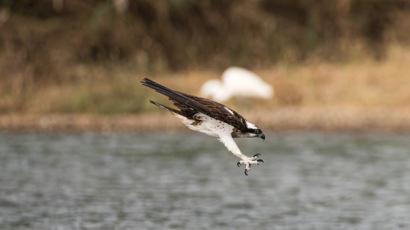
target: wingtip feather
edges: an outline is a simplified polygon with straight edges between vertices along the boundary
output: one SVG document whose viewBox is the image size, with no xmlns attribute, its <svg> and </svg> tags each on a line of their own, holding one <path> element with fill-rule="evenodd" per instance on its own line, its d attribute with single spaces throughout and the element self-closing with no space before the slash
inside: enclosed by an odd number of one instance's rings
<svg viewBox="0 0 410 230">
<path fill-rule="evenodd" d="M 151 81 L 153 81 L 147 78 L 143 78 L 140 82 L 140 83 L 145 84 L 146 84 Z"/>
<path fill-rule="evenodd" d="M 148 78 L 143 78 L 145 79 L 141 80 L 141 83 L 145 86 L 149 86 L 147 87 L 154 86 L 159 86 L 163 87 L 163 86 L 152 80 Z"/>
</svg>

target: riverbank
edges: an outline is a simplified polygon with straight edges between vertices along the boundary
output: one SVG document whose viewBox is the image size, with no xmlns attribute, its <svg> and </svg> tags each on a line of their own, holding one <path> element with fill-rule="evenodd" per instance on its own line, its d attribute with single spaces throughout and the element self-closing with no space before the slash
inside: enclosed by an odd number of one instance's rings
<svg viewBox="0 0 410 230">
<path fill-rule="evenodd" d="M 224 103 L 260 126 L 263 130 L 282 131 L 294 131 L 317 130 L 337 132 L 343 131 L 348 132 L 362 131 L 367 132 L 410 132 L 410 72 L 408 66 L 410 59 L 410 48 L 393 47 L 384 61 L 365 59 L 345 63 L 317 62 L 313 60 L 307 63 L 292 65 L 283 63 L 267 69 L 253 70 L 275 88 L 274 97 L 269 100 L 250 100 L 234 99 Z M 220 78 L 221 73 L 216 71 L 194 70 L 185 72 L 153 74 L 138 74 L 134 68 L 125 68 L 117 67 L 110 69 L 100 66 L 72 66 L 76 76 L 75 80 L 49 84 L 33 81 L 28 83 L 15 78 L 0 82 L 0 130 L 25 131 L 29 130 L 42 131 L 178 131 L 186 129 L 168 113 L 164 113 L 148 101 L 153 100 L 169 105 L 167 98 L 143 86 L 138 82 L 146 76 L 171 88 L 194 95 L 199 95 L 201 84 L 210 79 Z"/>
<path fill-rule="evenodd" d="M 272 131 L 277 132 L 300 131 L 350 132 L 372 132 L 395 133 L 410 133 L 410 109 L 384 108 L 376 108 L 362 109 L 350 107 L 317 107 L 305 108 L 290 107 L 286 108 L 281 108 L 270 111 L 259 112 L 244 114 L 246 118 L 258 124 L 265 132 Z M 131 115 L 101 116 L 102 115 L 23 115 L 19 114 L 3 115 L 0 116 L 0 130 L 15 131 L 24 131 L 57 132 L 61 131 L 70 132 L 81 132 L 85 131 L 100 132 L 142 132 L 163 131 L 172 132 L 187 131 L 187 129 L 175 118 L 168 113 L 143 113 L 145 114 Z"/>
<path fill-rule="evenodd" d="M 223 103 L 239 111 L 255 110 L 264 112 L 279 111 L 289 108 L 318 108 L 325 107 L 356 108 L 365 111 L 369 108 L 380 108 L 400 110 L 404 108 L 410 108 L 410 72 L 408 66 L 410 59 L 410 49 L 403 49 L 396 47 L 391 49 L 388 58 L 382 61 L 376 61 L 369 59 L 348 63 L 334 63 L 312 62 L 296 65 L 280 64 L 267 69 L 253 70 L 275 88 L 274 97 L 270 100 L 233 100 Z M 133 68 L 126 68 L 116 67 L 112 69 L 108 69 L 102 66 L 72 66 L 76 76 L 75 80 L 51 84 L 33 81 L 27 82 L 21 81 L 22 78 L 10 78 L 6 81 L 0 82 L 0 114 L 41 114 L 45 116 L 52 114 L 90 114 L 101 116 L 111 116 L 152 113 L 158 110 L 149 103 L 150 99 L 163 103 L 169 103 L 166 98 L 143 86 L 138 82 L 145 77 L 151 78 L 171 88 L 194 95 L 199 95 L 200 88 L 204 82 L 210 79 L 220 78 L 221 72 L 201 70 L 195 70 L 175 73 L 145 74 L 140 74 Z"/>
</svg>

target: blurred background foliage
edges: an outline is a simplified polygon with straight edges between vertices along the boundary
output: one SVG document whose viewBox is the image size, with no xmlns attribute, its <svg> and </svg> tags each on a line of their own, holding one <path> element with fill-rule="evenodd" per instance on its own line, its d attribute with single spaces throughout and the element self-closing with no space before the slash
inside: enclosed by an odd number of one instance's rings
<svg viewBox="0 0 410 230">
<path fill-rule="evenodd" d="M 155 75 L 192 70 L 221 71 L 228 66 L 236 65 L 253 69 L 267 69 L 275 65 L 295 65 L 313 60 L 335 63 L 345 63 L 365 56 L 373 60 L 382 61 L 386 55 L 386 48 L 393 44 L 405 47 L 410 43 L 410 0 L 404 0 L 248 0 L 129 0 L 0 0 L 0 71 L 1 89 L 0 112 L 29 111 L 36 105 L 39 111 L 56 112 L 85 112 L 108 113 L 137 112 L 145 109 L 143 91 L 135 92 L 133 77 L 146 74 Z M 49 90 L 47 96 L 39 96 L 36 103 L 30 101 L 34 91 L 38 96 L 48 85 L 63 86 L 74 85 L 74 89 Z M 304 102 L 302 92 L 294 90 L 278 100 L 300 103 Z M 126 101 L 129 97 L 142 102 L 118 105 L 118 101 Z M 296 88 L 290 81 L 280 80 L 285 88 Z M 51 97 L 53 101 L 43 108 L 41 103 Z"/>
</svg>

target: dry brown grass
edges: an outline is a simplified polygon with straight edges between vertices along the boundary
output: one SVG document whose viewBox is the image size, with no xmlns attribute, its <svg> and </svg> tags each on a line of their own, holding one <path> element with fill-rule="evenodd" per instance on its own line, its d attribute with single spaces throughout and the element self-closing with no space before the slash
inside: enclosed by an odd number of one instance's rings
<svg viewBox="0 0 410 230">
<path fill-rule="evenodd" d="M 273 130 L 318 129 L 323 130 L 368 130 L 397 131 L 410 130 L 410 67 L 410 50 L 402 47 L 390 47 L 386 60 L 380 62 L 368 59 L 360 59 L 347 63 L 327 63 L 312 61 L 299 65 L 290 65 L 280 64 L 264 70 L 255 70 L 265 80 L 275 87 L 275 97 L 271 100 L 252 100 L 245 103 L 237 99 L 229 100 L 227 104 L 267 128 Z M 169 116 L 162 116 L 162 112 L 148 102 L 149 98 L 165 103 L 169 103 L 166 98 L 143 86 L 138 82 L 144 77 L 149 77 L 170 87 L 187 93 L 198 94 L 201 85 L 207 80 L 213 78 L 220 78 L 220 73 L 212 71 L 192 71 L 170 74 L 162 74 L 151 76 L 136 75 L 132 69 L 115 68 L 110 70 L 89 66 L 74 66 L 77 76 L 76 80 L 61 84 L 50 84 L 24 92 L 12 88 L 1 92 L 0 105 L 3 114 L 0 118 L 0 128 L 14 129 L 36 127 L 41 130 L 68 129 L 80 130 L 84 129 L 99 130 L 142 130 L 163 129 L 176 130 L 182 128 Z M 156 122 L 161 119 L 161 125 Z"/>
<path fill-rule="evenodd" d="M 254 70 L 266 81 L 273 85 L 275 89 L 275 95 L 272 100 L 264 101 L 256 101 L 256 108 L 263 110 L 270 110 L 276 108 L 285 106 L 308 107 L 331 106 L 344 106 L 364 108 L 394 107 L 399 108 L 410 108 L 410 68 L 408 63 L 410 63 L 410 50 L 406 50 L 402 47 L 390 47 L 388 57 L 383 61 L 376 61 L 369 59 L 358 60 L 348 63 L 328 63 L 312 61 L 302 65 L 276 65 L 270 69 L 258 70 Z M 220 73 L 212 72 L 197 72 L 194 71 L 172 75 L 163 75 L 155 76 L 155 79 L 171 87 L 190 93 L 197 93 L 200 87 L 207 79 L 214 78 L 220 78 Z M 235 101 L 228 102 L 235 105 Z"/>
<path fill-rule="evenodd" d="M 282 64 L 276 65 L 269 69 L 255 70 L 263 79 L 273 85 L 275 89 L 274 99 L 265 101 L 255 100 L 251 108 L 261 110 L 270 110 L 284 106 L 290 107 L 347 106 L 365 108 L 395 107 L 400 108 L 410 108 L 410 69 L 408 65 L 410 61 L 410 51 L 399 47 L 390 48 L 389 57 L 384 61 L 379 62 L 368 59 L 346 63 L 327 63 L 311 61 L 305 64 L 291 66 Z M 137 113 L 151 110 L 146 98 L 152 98 L 166 102 L 165 98 L 142 86 L 138 82 L 144 77 L 149 77 L 175 89 L 192 94 L 198 94 L 201 85 L 207 80 L 213 78 L 220 78 L 220 73 L 212 71 L 191 71 L 169 74 L 161 74 L 153 76 L 138 75 L 131 69 L 107 69 L 90 66 L 74 66 L 77 78 L 75 81 L 65 82 L 61 84 L 48 84 L 35 87 L 26 91 L 20 88 L 18 80 L 6 89 L 2 90 L 0 100 L 0 110 L 4 113 L 15 112 L 39 114 L 60 113 L 101 114 L 122 114 Z M 240 108 L 242 103 L 236 100 L 231 100 L 227 104 Z M 245 107 L 249 107 L 251 103 L 246 103 Z"/>
</svg>

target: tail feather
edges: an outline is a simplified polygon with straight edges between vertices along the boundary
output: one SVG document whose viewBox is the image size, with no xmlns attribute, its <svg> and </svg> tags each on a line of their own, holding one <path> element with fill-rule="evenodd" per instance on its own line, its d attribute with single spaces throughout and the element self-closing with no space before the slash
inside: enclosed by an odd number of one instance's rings
<svg viewBox="0 0 410 230">
<path fill-rule="evenodd" d="M 150 104 L 151 103 L 161 108 L 169 111 L 183 116 L 183 114 L 179 111 L 175 109 L 168 107 L 157 102 L 150 100 Z"/>
<path fill-rule="evenodd" d="M 192 99 L 187 95 L 177 91 L 175 91 L 157 83 L 147 78 L 144 78 L 141 82 L 143 85 L 153 89 L 159 93 L 168 96 L 171 100 L 180 104 L 185 105 L 197 111 L 207 114 L 207 109 L 201 104 Z M 178 114 L 182 114 L 178 110 Z"/>
<path fill-rule="evenodd" d="M 172 96 L 176 94 L 176 92 L 175 91 L 168 88 L 153 81 L 147 78 L 144 78 L 141 82 L 143 85 L 153 89 L 160 93 L 165 95 L 168 96 Z"/>
</svg>

